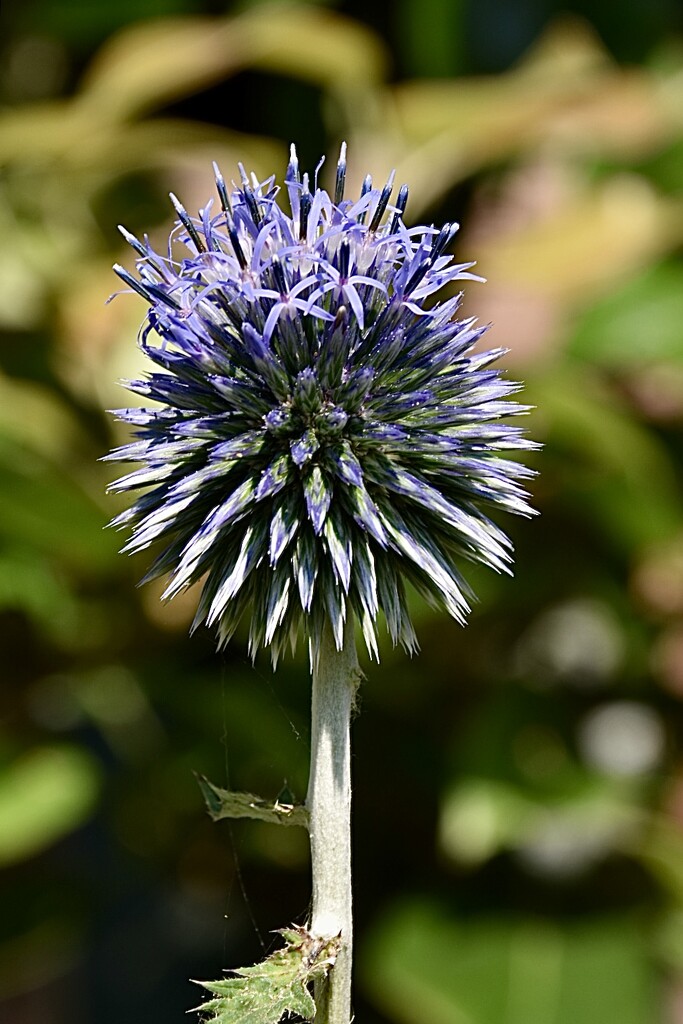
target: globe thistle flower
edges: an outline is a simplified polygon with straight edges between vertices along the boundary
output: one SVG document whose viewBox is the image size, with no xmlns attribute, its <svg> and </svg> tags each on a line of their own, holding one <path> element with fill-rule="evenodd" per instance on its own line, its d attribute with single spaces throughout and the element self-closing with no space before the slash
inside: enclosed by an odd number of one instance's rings
<svg viewBox="0 0 683 1024">
<path fill-rule="evenodd" d="M 327 620 L 340 650 L 349 613 L 359 620 L 370 656 L 377 657 L 376 621 L 381 610 L 393 642 L 416 648 L 404 581 L 463 624 L 472 597 L 460 569 L 464 559 L 507 572 L 511 559 L 511 541 L 489 517 L 490 509 L 530 514 L 521 481 L 532 472 L 507 457 L 508 450 L 534 447 L 507 418 L 527 410 L 508 398 L 518 388 L 490 367 L 503 350 L 474 351 L 485 329 L 472 318 L 456 319 L 461 295 L 436 301 L 442 287 L 464 279 L 481 280 L 447 254 L 458 225 L 407 227 L 403 218 L 409 190 L 403 185 L 392 203 L 393 177 L 379 190 L 368 176 L 357 199 L 345 198 L 345 146 L 341 153 L 332 195 L 300 175 L 294 146 L 285 181 L 286 210 L 273 177 L 263 182 L 244 173 L 231 193 L 216 166 L 217 209 L 210 200 L 195 219 L 171 196 L 178 218 L 165 256 L 121 229 L 138 255 L 136 276 L 116 265 L 121 280 L 150 303 L 139 344 L 158 369 L 126 386 L 155 405 L 115 411 L 118 418 L 135 426 L 137 440 L 111 452 L 110 459 L 143 464 L 111 485 L 115 491 L 144 491 L 113 523 L 133 530 L 124 551 L 136 552 L 158 542 L 162 546 L 145 580 L 170 574 L 165 598 L 203 580 L 195 622 L 217 627 L 220 644 L 226 644 L 243 616 L 250 615 L 250 652 L 270 644 L 274 662 L 302 629 L 315 645 Z"/>
</svg>

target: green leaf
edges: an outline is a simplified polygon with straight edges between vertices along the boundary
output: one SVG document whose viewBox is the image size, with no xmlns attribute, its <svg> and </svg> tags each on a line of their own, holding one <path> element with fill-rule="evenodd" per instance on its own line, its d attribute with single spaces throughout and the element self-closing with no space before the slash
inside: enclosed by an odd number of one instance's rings
<svg viewBox="0 0 683 1024">
<path fill-rule="evenodd" d="M 549 844 L 579 866 L 601 858 L 614 848 L 630 842 L 640 823 L 640 811 L 633 805 L 630 791 L 613 780 L 584 776 L 578 771 L 574 773 L 565 772 L 564 785 L 554 794 L 547 793 L 541 798 L 535 797 L 514 785 L 501 780 L 472 777 L 463 779 L 443 800 L 440 822 L 440 843 L 443 851 L 457 862 L 472 865 L 480 864 L 505 849 L 545 849 Z"/>
<path fill-rule="evenodd" d="M 0 866 L 16 862 L 36 854 L 80 825 L 92 810 L 98 791 L 98 774 L 96 766 L 90 757 L 76 748 L 65 747 L 39 749 L 5 768 L 0 774 Z"/>
<path fill-rule="evenodd" d="M 0 610 L 20 610 L 33 619 L 50 638 L 59 643 L 67 643 L 78 639 L 82 626 L 77 600 L 64 574 L 57 571 L 35 550 L 10 548 L 0 555 Z"/>
<path fill-rule="evenodd" d="M 651 268 L 634 280 L 630 280 L 616 291 L 612 291 L 581 318 L 571 343 L 570 352 L 592 361 L 622 370 L 630 369 L 659 360 L 683 361 L 683 268 L 675 263 L 667 262 Z"/>
<path fill-rule="evenodd" d="M 304 928 L 293 926 L 281 932 L 286 941 L 286 946 L 255 966 L 235 970 L 231 979 L 199 983 L 216 997 L 198 1007 L 201 1012 L 210 1014 L 207 1020 L 216 1024 L 278 1024 L 284 1015 L 297 1014 L 306 1020 L 312 1020 L 315 1014 L 315 1003 L 308 989 L 311 982 L 325 976 L 334 962 L 338 947 L 338 939 L 324 941 L 314 938 Z"/>
<path fill-rule="evenodd" d="M 198 776 L 198 782 L 206 803 L 210 815 L 214 821 L 229 818 L 249 818 L 282 825 L 297 825 L 308 829 L 308 812 L 304 806 L 283 802 L 278 797 L 274 802 L 265 800 L 250 793 L 230 791 L 218 788 L 202 776 Z"/>
<path fill-rule="evenodd" d="M 636 548 L 678 536 L 683 511 L 683 497 L 673 461 L 660 438 L 632 416 L 618 394 L 589 367 L 565 363 L 560 374 L 553 372 L 536 379 L 527 390 L 530 400 L 541 409 L 548 425 L 546 438 L 549 453 L 564 460 L 563 476 L 567 483 L 562 498 L 567 508 L 580 519 L 592 518 L 602 529 L 609 543 L 621 546 L 630 553 Z"/>
<path fill-rule="evenodd" d="M 658 1018 L 655 973 L 651 965 L 649 944 L 636 919 L 626 915 L 604 918 L 590 917 L 563 924 L 542 918 L 456 920 L 428 903 L 412 903 L 395 910 L 375 931 L 363 958 L 365 987 L 373 1002 L 396 1024 L 564 1024 L 646 1024 Z"/>
<path fill-rule="evenodd" d="M 0 429 L 0 535 L 3 540 L 25 548 L 38 550 L 84 572 L 91 573 L 107 568 L 115 563 L 118 541 L 111 531 L 103 531 L 108 517 L 85 488 L 67 469 L 38 451 L 2 435 Z"/>
<path fill-rule="evenodd" d="M 399 4 L 397 27 L 401 34 L 402 48 L 408 59 L 410 73 L 420 78 L 433 78 L 442 79 L 452 75 L 462 68 L 465 40 L 466 5 L 460 0 L 423 0 L 418 4 L 410 1 Z"/>
</svg>

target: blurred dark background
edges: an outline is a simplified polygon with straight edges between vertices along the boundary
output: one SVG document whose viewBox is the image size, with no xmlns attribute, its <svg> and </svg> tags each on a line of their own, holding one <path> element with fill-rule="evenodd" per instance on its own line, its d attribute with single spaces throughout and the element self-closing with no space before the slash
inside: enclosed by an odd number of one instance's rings
<svg viewBox="0 0 683 1024">
<path fill-rule="evenodd" d="M 534 494 L 540 520 L 508 523 L 518 551 L 515 580 L 470 571 L 480 601 L 466 631 L 414 602 L 422 653 L 411 661 L 385 643 L 380 666 L 368 665 L 355 727 L 356 1020 L 368 1024 L 683 1024 L 683 15 L 675 0 L 559 4 L 545 0 L 414 0 L 293 4 L 176 0 L 3 0 L 0 29 L 0 1018 L 8 1024 L 176 1024 L 202 996 L 190 982 L 257 959 L 274 944 L 273 929 L 305 919 L 309 895 L 307 842 L 302 832 L 249 822 L 210 823 L 192 772 L 272 798 L 285 787 L 301 800 L 307 786 L 309 684 L 304 654 L 272 674 L 266 658 L 251 667 L 241 636 L 220 656 L 207 632 L 188 638 L 194 596 L 162 606 L 158 588 L 135 588 L 147 562 L 117 555 L 120 538 L 102 527 L 121 506 L 104 492 L 112 469 L 95 461 L 124 436 L 102 410 L 126 403 L 117 381 L 143 368 L 134 340 L 145 308 L 135 296 L 104 303 L 117 286 L 111 262 L 132 262 L 115 228 L 119 222 L 162 243 L 171 224 L 169 187 L 194 211 L 211 195 L 211 159 L 230 177 L 239 159 L 264 176 L 283 172 L 290 140 L 310 169 L 348 140 L 352 188 L 370 171 L 381 181 L 391 168 L 412 185 L 409 221 L 461 220 L 458 255 L 475 259 L 489 283 L 468 288 L 467 312 L 495 322 L 489 342 L 509 346 L 509 373 L 527 380 L 531 434 L 545 444 Z"/>
</svg>

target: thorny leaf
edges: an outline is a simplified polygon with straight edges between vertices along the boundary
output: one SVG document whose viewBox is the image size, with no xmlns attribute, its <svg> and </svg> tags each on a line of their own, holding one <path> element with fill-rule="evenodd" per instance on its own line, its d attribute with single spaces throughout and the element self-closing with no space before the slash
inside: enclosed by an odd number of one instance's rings
<svg viewBox="0 0 683 1024">
<path fill-rule="evenodd" d="M 317 939 L 300 926 L 293 926 L 280 932 L 286 941 L 286 946 L 255 966 L 234 970 L 234 977 L 214 982 L 200 982 L 214 997 L 198 1009 L 207 1015 L 207 1024 L 278 1024 L 284 1015 L 296 1014 L 311 1022 L 315 1014 L 315 1003 L 309 991 L 310 982 L 325 976 L 335 960 L 339 942 L 338 937 L 327 940 Z"/>
<path fill-rule="evenodd" d="M 250 793 L 230 791 L 218 788 L 202 776 L 198 776 L 198 782 L 210 815 L 214 821 L 229 818 L 249 818 L 282 825 L 297 825 L 308 829 L 308 812 L 304 806 L 282 801 L 278 797 L 274 802 L 265 800 Z"/>
</svg>

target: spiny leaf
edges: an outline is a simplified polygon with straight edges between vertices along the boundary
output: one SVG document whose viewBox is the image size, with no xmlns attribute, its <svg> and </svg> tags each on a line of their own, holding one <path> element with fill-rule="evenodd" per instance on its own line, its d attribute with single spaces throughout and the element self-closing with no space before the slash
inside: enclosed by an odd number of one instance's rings
<svg viewBox="0 0 683 1024">
<path fill-rule="evenodd" d="M 286 946 L 255 966 L 234 970 L 234 977 L 212 982 L 200 982 L 214 997 L 200 1006 L 199 1011 L 207 1015 L 207 1024 L 278 1024 L 284 1015 L 296 1014 L 311 1022 L 315 1014 L 315 1003 L 309 991 L 310 982 L 325 976 L 334 963 L 340 939 L 317 939 L 302 927 L 292 926 L 280 932 L 286 941 Z"/>
<path fill-rule="evenodd" d="M 230 791 L 218 788 L 202 776 L 198 776 L 198 782 L 211 817 L 215 821 L 227 818 L 249 818 L 282 825 L 297 825 L 308 829 L 308 812 L 304 806 L 283 802 L 278 798 L 273 802 L 268 801 L 249 793 Z"/>
</svg>

